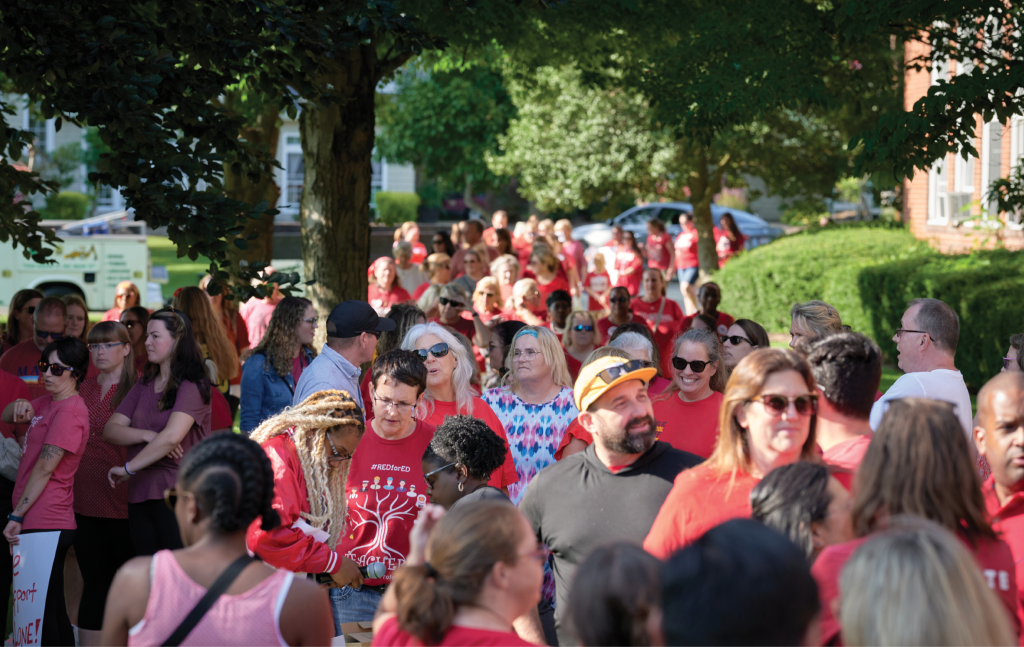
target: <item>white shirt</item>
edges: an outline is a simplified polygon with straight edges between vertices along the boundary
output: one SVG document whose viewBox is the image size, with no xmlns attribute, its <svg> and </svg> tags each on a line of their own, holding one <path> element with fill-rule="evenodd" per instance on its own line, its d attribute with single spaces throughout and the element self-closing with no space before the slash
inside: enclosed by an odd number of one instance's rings
<svg viewBox="0 0 1024 647">
<path fill-rule="evenodd" d="M 870 427 L 876 431 L 888 406 L 888 401 L 902 398 L 913 397 L 925 398 L 950 402 L 956 406 L 956 414 L 966 434 L 970 438 L 973 428 L 971 400 L 964 380 L 960 371 L 945 369 L 937 369 L 932 371 L 907 373 L 899 378 L 882 397 L 873 405 L 870 416 Z"/>
</svg>

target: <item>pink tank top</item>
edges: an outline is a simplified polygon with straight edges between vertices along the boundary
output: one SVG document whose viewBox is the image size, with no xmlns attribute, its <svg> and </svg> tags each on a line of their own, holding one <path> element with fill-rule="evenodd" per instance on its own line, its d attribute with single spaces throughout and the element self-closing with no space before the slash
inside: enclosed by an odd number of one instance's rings
<svg viewBox="0 0 1024 647">
<path fill-rule="evenodd" d="M 253 588 L 239 595 L 222 594 L 181 644 L 185 646 L 228 645 L 265 646 L 287 644 L 280 632 L 280 613 L 294 576 L 292 572 L 278 571 Z M 128 646 L 162 645 L 200 600 L 207 590 L 192 580 L 185 572 L 169 550 L 162 550 L 153 555 L 150 572 L 151 588 L 144 618 L 129 631 Z"/>
</svg>

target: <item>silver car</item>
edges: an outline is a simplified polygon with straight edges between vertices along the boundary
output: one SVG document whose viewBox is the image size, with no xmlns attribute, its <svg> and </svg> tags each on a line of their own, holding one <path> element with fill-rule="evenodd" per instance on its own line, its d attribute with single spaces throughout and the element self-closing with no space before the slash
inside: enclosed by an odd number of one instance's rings
<svg viewBox="0 0 1024 647">
<path fill-rule="evenodd" d="M 573 228 L 573 239 L 584 241 L 588 246 L 597 247 L 606 245 L 612 238 L 612 226 L 620 226 L 623 230 L 632 232 L 637 242 L 642 245 L 647 237 L 647 222 L 655 218 L 662 220 L 673 239 L 680 233 L 679 216 L 684 212 L 692 212 L 692 205 L 684 202 L 666 202 L 664 203 L 650 203 L 633 207 L 605 222 L 584 225 Z M 723 213 L 731 213 L 741 233 L 748 237 L 746 250 L 768 243 L 782 235 L 782 230 L 772 226 L 760 217 L 750 213 L 713 204 L 711 208 L 714 225 L 718 226 Z"/>
</svg>

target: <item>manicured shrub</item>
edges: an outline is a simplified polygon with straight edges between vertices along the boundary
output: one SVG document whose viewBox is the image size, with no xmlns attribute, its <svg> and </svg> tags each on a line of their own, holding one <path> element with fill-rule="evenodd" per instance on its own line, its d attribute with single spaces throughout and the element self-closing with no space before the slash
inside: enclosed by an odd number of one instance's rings
<svg viewBox="0 0 1024 647">
<path fill-rule="evenodd" d="M 415 193 L 401 192 L 386 192 L 382 191 L 377 193 L 375 197 L 377 218 L 378 222 L 392 226 L 396 226 L 407 221 L 416 221 L 418 208 L 421 202 L 420 196 Z"/>
</svg>

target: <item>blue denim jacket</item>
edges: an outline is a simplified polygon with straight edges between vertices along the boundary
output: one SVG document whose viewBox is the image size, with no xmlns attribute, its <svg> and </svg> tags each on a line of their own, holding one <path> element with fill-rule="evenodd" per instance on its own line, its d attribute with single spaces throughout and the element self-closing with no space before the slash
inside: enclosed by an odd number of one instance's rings
<svg viewBox="0 0 1024 647">
<path fill-rule="evenodd" d="M 274 369 L 264 354 L 258 353 L 253 355 L 244 363 L 241 380 L 240 415 L 240 431 L 247 435 L 266 419 L 278 413 L 291 404 L 295 384 L 291 372 L 282 378 Z M 307 367 L 313 358 L 308 349 L 302 349 L 306 356 Z"/>
</svg>

